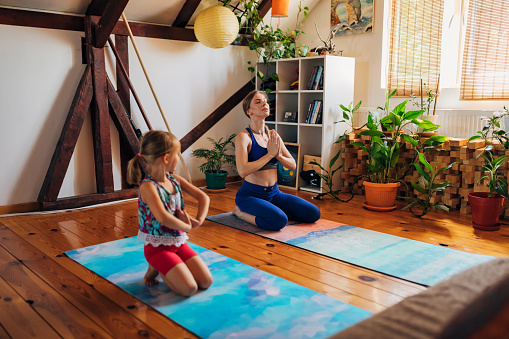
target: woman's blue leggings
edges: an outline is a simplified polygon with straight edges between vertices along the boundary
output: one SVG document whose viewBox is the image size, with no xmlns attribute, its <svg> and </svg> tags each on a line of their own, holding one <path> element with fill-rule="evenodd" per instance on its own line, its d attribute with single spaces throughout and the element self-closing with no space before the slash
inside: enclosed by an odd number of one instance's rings
<svg viewBox="0 0 509 339">
<path fill-rule="evenodd" d="M 257 226 L 261 228 L 273 230 L 279 230 L 286 226 L 289 218 L 298 221 L 306 223 L 312 223 L 316 221 L 320 218 L 320 210 L 313 204 L 299 197 L 281 192 L 278 187 L 277 182 L 274 186 L 266 187 L 257 185 L 244 181 L 237 193 L 235 201 L 240 210 L 256 217 L 255 220 Z"/>
</svg>

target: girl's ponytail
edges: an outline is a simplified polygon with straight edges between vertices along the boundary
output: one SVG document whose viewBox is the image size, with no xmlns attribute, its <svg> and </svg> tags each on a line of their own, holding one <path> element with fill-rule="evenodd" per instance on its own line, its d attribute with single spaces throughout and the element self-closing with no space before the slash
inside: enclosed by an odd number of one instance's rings
<svg viewBox="0 0 509 339">
<path fill-rule="evenodd" d="M 127 172 L 127 182 L 132 185 L 139 185 L 141 178 L 142 173 L 141 172 L 141 168 L 140 164 L 141 158 L 141 154 L 138 154 L 133 157 L 128 163 Z"/>
</svg>

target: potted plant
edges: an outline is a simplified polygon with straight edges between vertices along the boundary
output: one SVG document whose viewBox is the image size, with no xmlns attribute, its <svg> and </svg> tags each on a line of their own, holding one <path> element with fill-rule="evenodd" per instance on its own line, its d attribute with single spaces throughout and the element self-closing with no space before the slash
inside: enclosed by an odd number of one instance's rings
<svg viewBox="0 0 509 339">
<path fill-rule="evenodd" d="M 206 138 L 212 143 L 213 147 L 210 149 L 203 148 L 197 149 L 192 152 L 193 157 L 203 158 L 207 161 L 198 167 L 206 176 L 207 189 L 224 189 L 228 172 L 222 169 L 224 165 L 229 165 L 233 166 L 234 171 L 236 170 L 235 165 L 235 155 L 226 153 L 231 149 L 234 149 L 233 140 L 237 134 L 233 134 L 224 140 L 221 138 L 217 141 L 211 138 Z"/>
<path fill-rule="evenodd" d="M 423 110 L 423 114 L 419 118 L 423 120 L 427 120 L 433 123 L 433 124 L 437 124 L 438 118 L 436 114 L 436 105 L 438 93 L 438 81 L 437 84 L 437 88 L 434 93 L 425 82 L 424 85 L 421 78 L 420 95 L 420 101 L 415 94 L 411 94 L 410 97 L 413 105 L 418 107 Z M 434 134 L 429 132 L 424 132 L 421 130 L 417 130 L 421 133 L 430 134 Z M 431 107 L 433 104 L 433 109 L 431 112 Z M 424 99 L 424 93 L 427 96 Z"/>
<path fill-rule="evenodd" d="M 482 118 L 487 121 L 482 130 L 478 131 L 476 135 L 471 137 L 469 141 L 480 139 L 484 140 L 485 147 L 484 152 L 478 154 L 483 156 L 485 163 L 481 169 L 482 175 L 476 184 L 480 184 L 484 179 L 490 192 L 472 192 L 468 194 L 468 201 L 471 207 L 472 219 L 473 227 L 477 229 L 494 231 L 500 228 L 498 220 L 506 198 L 508 197 L 508 184 L 503 174 L 500 170 L 505 160 L 509 156 L 503 155 L 498 157 L 494 155 L 495 150 L 492 142 L 495 140 L 506 149 L 509 147 L 509 141 L 505 131 L 500 128 L 500 121 L 507 113 L 507 108 L 505 113 L 496 112 L 491 118 Z"/>
</svg>

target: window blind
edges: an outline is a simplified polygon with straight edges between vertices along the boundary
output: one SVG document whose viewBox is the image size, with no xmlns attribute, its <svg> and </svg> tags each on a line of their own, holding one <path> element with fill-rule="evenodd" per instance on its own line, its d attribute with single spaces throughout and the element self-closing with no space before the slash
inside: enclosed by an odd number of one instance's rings
<svg viewBox="0 0 509 339">
<path fill-rule="evenodd" d="M 408 96 L 412 94 L 420 95 L 421 79 L 431 89 L 436 90 L 440 72 L 443 9 L 443 0 L 392 0 L 392 8 L 391 27 L 389 43 L 388 70 L 388 82 L 387 87 L 390 92 L 397 88 L 396 96 Z"/>
<path fill-rule="evenodd" d="M 460 99 L 468 100 L 505 99 L 509 98 L 509 0 L 470 0 L 468 11 L 468 17 L 462 66 L 462 71 L 460 91 Z"/>
</svg>

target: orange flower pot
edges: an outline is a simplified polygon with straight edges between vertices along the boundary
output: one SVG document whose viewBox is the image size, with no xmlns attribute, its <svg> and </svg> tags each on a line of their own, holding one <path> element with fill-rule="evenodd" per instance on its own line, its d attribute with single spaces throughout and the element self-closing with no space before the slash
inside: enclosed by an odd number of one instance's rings
<svg viewBox="0 0 509 339">
<path fill-rule="evenodd" d="M 387 183 L 383 184 L 364 181 L 363 183 L 365 190 L 366 202 L 364 203 L 364 207 L 370 210 L 379 211 L 389 211 L 393 210 L 397 207 L 395 203 L 398 189 L 401 184 L 399 182 L 393 183 Z"/>
</svg>

